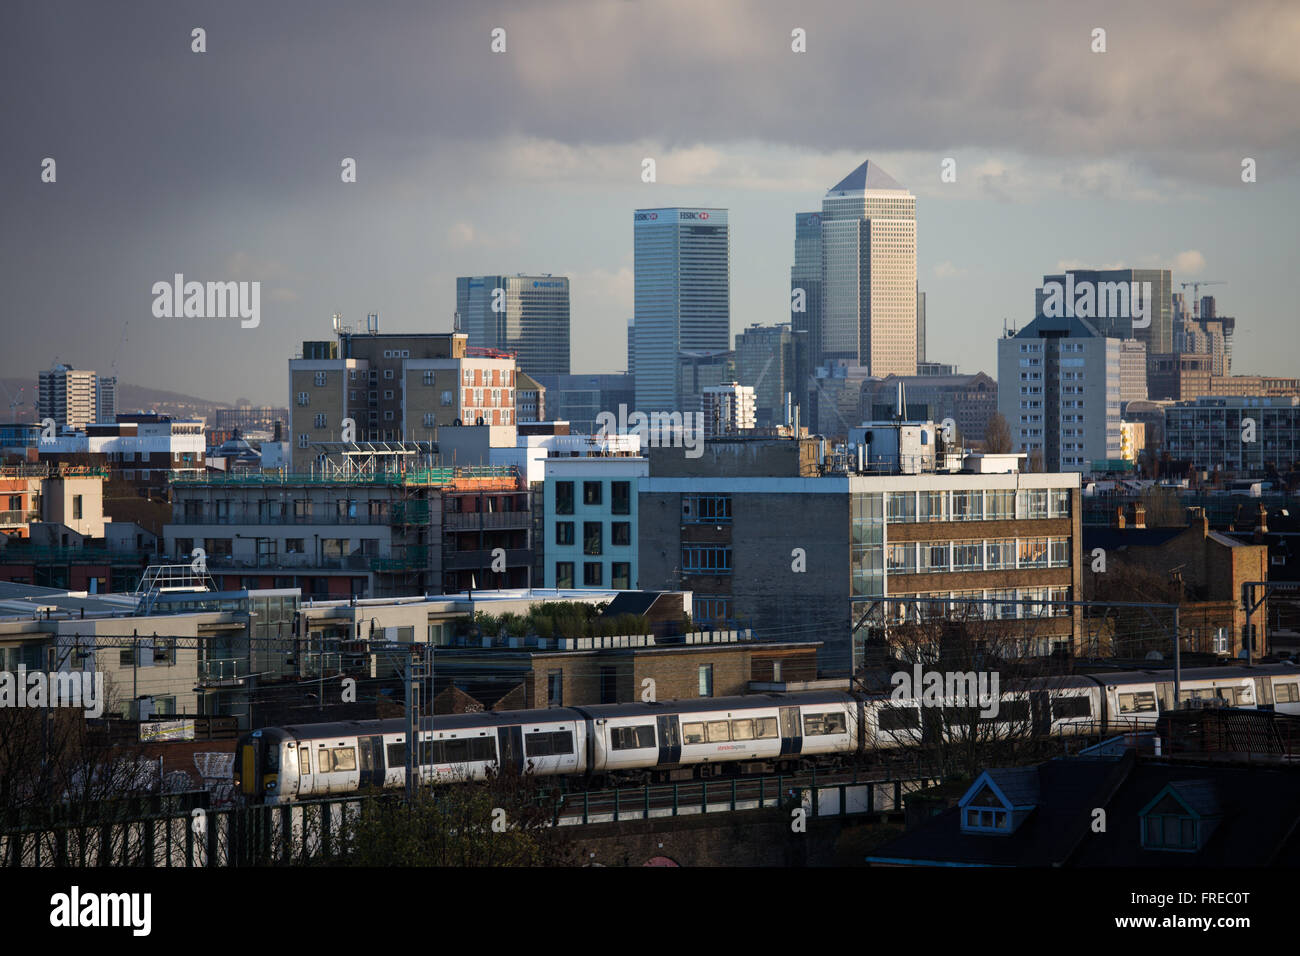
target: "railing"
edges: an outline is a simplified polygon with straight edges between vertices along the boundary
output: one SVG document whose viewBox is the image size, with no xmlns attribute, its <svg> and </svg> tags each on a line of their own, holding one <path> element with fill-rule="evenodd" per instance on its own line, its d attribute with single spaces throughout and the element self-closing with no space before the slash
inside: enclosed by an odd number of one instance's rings
<svg viewBox="0 0 1300 956">
<path fill-rule="evenodd" d="M 370 570 L 374 559 L 371 555 L 357 554 L 345 556 L 317 557 L 309 554 L 289 553 L 272 557 L 264 556 L 260 559 L 237 559 L 227 556 L 207 556 L 206 563 L 209 569 L 235 572 L 243 570 L 273 572 L 280 570 Z"/>
<path fill-rule="evenodd" d="M 518 467 L 513 465 L 490 465 L 486 466 L 458 466 L 414 468 L 401 472 L 387 472 L 325 475 L 306 473 L 280 473 L 252 472 L 233 475 L 173 474 L 168 477 L 172 485 L 217 486 L 310 486 L 371 485 L 392 487 L 436 485 L 449 485 L 460 479 L 487 478 L 518 478 Z"/>
<path fill-rule="evenodd" d="M 472 513 L 450 512 L 443 515 L 443 529 L 456 531 L 465 530 L 476 530 L 521 529 L 531 527 L 532 515 L 530 511 L 515 511 L 511 512 L 480 512 Z"/>
<path fill-rule="evenodd" d="M 208 659 L 200 661 L 198 665 L 198 678 L 201 683 L 218 683 L 235 682 L 241 680 L 249 675 L 249 661 L 245 658 L 236 658 L 232 659 Z"/>
<path fill-rule="evenodd" d="M 251 526 L 294 525 L 385 525 L 389 522 L 384 515 L 341 515 L 336 512 L 327 512 L 320 514 L 281 514 L 242 512 L 220 514 L 206 510 L 199 513 L 179 513 L 173 515 L 172 523 L 178 525 L 247 525 Z"/>
<path fill-rule="evenodd" d="M 151 556 L 149 552 L 127 551 L 114 551 L 96 548 L 55 548 L 31 547 L 12 543 L 0 550 L 0 563 L 11 564 L 102 564 L 135 565 L 141 564 Z"/>
<path fill-rule="evenodd" d="M 0 511 L 0 525 L 16 525 L 25 524 L 39 519 L 39 511 L 35 510 L 16 510 L 12 511 Z"/>
</svg>

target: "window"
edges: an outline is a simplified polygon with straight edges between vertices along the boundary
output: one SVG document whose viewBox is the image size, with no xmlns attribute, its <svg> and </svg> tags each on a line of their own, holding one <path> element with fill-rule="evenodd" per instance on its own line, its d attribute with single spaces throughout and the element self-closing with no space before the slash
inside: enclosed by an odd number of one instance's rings
<svg viewBox="0 0 1300 956">
<path fill-rule="evenodd" d="M 683 499 L 683 524 L 717 524 L 730 523 L 732 519 L 730 496 L 689 496 Z"/>
<path fill-rule="evenodd" d="M 314 384 L 318 387 L 322 387 L 326 385 L 327 381 L 327 373 L 323 371 L 317 371 L 314 375 Z"/>
<path fill-rule="evenodd" d="M 584 554 L 591 555 L 602 555 L 602 545 L 603 531 L 601 522 L 584 522 Z"/>
<path fill-rule="evenodd" d="M 311 518 L 312 514 L 312 501 L 309 499 L 294 499 L 294 517 L 297 519 Z"/>
<path fill-rule="evenodd" d="M 573 734 L 569 731 L 553 731 L 551 732 L 538 732 L 525 735 L 525 749 L 528 757 L 536 757 L 573 754 Z"/>
<path fill-rule="evenodd" d="M 1022 496 L 1024 512 L 1023 517 L 1029 519 L 1044 519 L 1048 517 L 1047 509 L 1048 493 L 1046 489 L 1030 489 L 1019 492 Z"/>
<path fill-rule="evenodd" d="M 555 486 L 555 509 L 557 514 L 566 515 L 574 515 L 574 481 L 556 481 Z"/>
<path fill-rule="evenodd" d="M 845 715 L 841 712 L 830 712 L 819 714 L 808 714 L 804 716 L 804 736 L 817 736 L 846 733 Z"/>
<path fill-rule="evenodd" d="M 390 368 L 384 370 L 384 374 L 383 375 L 384 379 L 390 380 L 394 378 L 394 370 Z"/>
<path fill-rule="evenodd" d="M 1119 708 L 1121 713 L 1151 713 L 1156 711 L 1156 700 L 1153 692 L 1138 692 L 1140 693 L 1119 694 Z"/>
<path fill-rule="evenodd" d="M 952 549 L 952 570 L 959 571 L 979 570 L 981 566 L 981 555 L 982 547 L 980 542 L 954 542 Z"/>
<path fill-rule="evenodd" d="M 685 744 L 699 744 L 705 742 L 704 735 L 704 723 L 687 723 L 682 725 L 683 740 Z"/>
<path fill-rule="evenodd" d="M 583 566 L 584 570 L 584 586 L 589 587 L 599 587 L 603 586 L 603 565 L 599 562 L 584 562 Z"/>
<path fill-rule="evenodd" d="M 454 401 L 454 391 L 446 390 L 441 392 L 440 401 L 441 405 L 445 407 L 453 405 Z"/>
<path fill-rule="evenodd" d="M 986 569 L 992 570 L 997 569 L 1007 569 L 1016 567 L 1016 542 L 1012 539 L 992 540 L 986 542 L 985 547 Z"/>
<path fill-rule="evenodd" d="M 1008 812 L 1000 809 L 978 808 L 968 807 L 966 811 L 966 826 L 971 828 L 1001 830 L 1006 830 L 1008 826 Z"/>
<path fill-rule="evenodd" d="M 496 750 L 495 741 L 489 737 L 474 737 L 435 741 L 423 740 L 420 745 L 421 764 L 445 764 L 492 761 L 496 759 Z"/>
<path fill-rule="evenodd" d="M 285 553 L 290 554 L 305 554 L 304 539 L 300 538 L 285 538 Z"/>
<path fill-rule="evenodd" d="M 732 739 L 736 741 L 754 740 L 754 719 L 738 719 L 732 721 Z"/>
<path fill-rule="evenodd" d="M 1054 538 L 1050 540 L 1050 567 L 1065 567 L 1069 566 L 1070 560 L 1070 554 L 1069 539 L 1065 538 Z"/>
<path fill-rule="evenodd" d="M 318 772 L 323 773 L 352 771 L 356 769 L 356 760 L 355 749 L 350 747 L 340 748 L 331 748 L 321 747 L 318 751 Z"/>
<path fill-rule="evenodd" d="M 880 732 L 890 732 L 909 729 L 915 729 L 920 727 L 920 713 L 918 708 L 902 706 L 882 705 L 878 712 L 878 728 Z"/>
<path fill-rule="evenodd" d="M 949 569 L 949 544 L 921 544 L 921 572 L 941 572 Z"/>
<path fill-rule="evenodd" d="M 309 404 L 310 397 L 308 392 L 302 391 L 297 394 L 297 404 L 300 406 L 305 406 Z"/>
<path fill-rule="evenodd" d="M 916 573 L 916 545 L 911 543 L 893 544 L 887 546 L 887 569 L 889 573 L 902 574 Z"/>
<path fill-rule="evenodd" d="M 701 697 L 713 697 L 713 665 L 709 664 L 698 666 L 698 695 Z"/>
<path fill-rule="evenodd" d="M 435 383 L 435 372 L 432 370 L 424 370 L 422 373 L 422 383 L 426 386 L 433 386 Z"/>
<path fill-rule="evenodd" d="M 1043 538 L 1020 539 L 1018 545 L 1019 553 L 1018 564 L 1019 568 L 1046 567 L 1048 558 L 1048 539 Z"/>
<path fill-rule="evenodd" d="M 574 562 L 557 562 L 555 566 L 555 587 L 558 589 L 572 589 L 574 586 Z"/>
<path fill-rule="evenodd" d="M 152 651 L 154 664 L 174 665 L 176 661 L 176 643 L 175 638 L 169 638 L 159 639 L 155 638 Z"/>
<path fill-rule="evenodd" d="M 618 750 L 643 749 L 656 747 L 655 730 L 653 724 L 628 727 L 620 727 L 610 728 L 611 749 Z"/>
<path fill-rule="evenodd" d="M 602 482 L 598 481 L 583 481 L 583 491 L 584 505 L 600 505 L 602 502 Z"/>
<path fill-rule="evenodd" d="M 630 514 L 630 481 L 612 481 L 611 486 L 611 514 L 626 515 Z"/>
<path fill-rule="evenodd" d="M 555 545 L 573 545 L 574 541 L 574 522 L 557 522 L 555 526 L 556 532 Z"/>
<path fill-rule="evenodd" d="M 1091 702 L 1088 696 L 1055 696 L 1050 699 L 1053 719 L 1065 719 L 1091 716 Z"/>
<path fill-rule="evenodd" d="M 985 503 L 986 509 L 985 516 L 987 520 L 1011 520 L 1015 518 L 1015 490 L 993 490 L 985 493 Z"/>
<path fill-rule="evenodd" d="M 392 400 L 394 397 L 394 390 L 384 390 L 384 400 Z"/>
<path fill-rule="evenodd" d="M 956 521 L 969 520 L 982 520 L 983 514 L 983 506 L 982 491 L 952 491 L 952 520 Z"/>
<path fill-rule="evenodd" d="M 1052 517 L 1068 517 L 1070 514 L 1070 489 L 1051 489 L 1049 494 L 1051 499 L 1051 511 Z"/>
<path fill-rule="evenodd" d="M 72 504 L 73 520 L 80 519 L 83 517 L 83 496 L 79 495 L 74 495 L 72 499 Z"/>
<path fill-rule="evenodd" d="M 755 733 L 757 739 L 770 739 L 778 737 L 777 718 L 773 717 L 761 717 L 756 719 Z"/>
<path fill-rule="evenodd" d="M 916 494 L 908 492 L 889 492 L 888 497 L 888 519 L 892 522 L 916 522 Z"/>
<path fill-rule="evenodd" d="M 134 666 L 134 648 L 124 648 L 119 651 L 119 666 L 124 667 L 130 667 Z"/>
<path fill-rule="evenodd" d="M 602 666 L 599 671 L 601 704 L 617 703 L 617 668 L 613 666 Z"/>
<path fill-rule="evenodd" d="M 611 580 L 610 585 L 613 589 L 620 590 L 631 590 L 630 573 L 630 562 L 614 562 L 611 566 Z"/>
<path fill-rule="evenodd" d="M 706 729 L 707 741 L 711 743 L 720 742 L 729 742 L 731 739 L 731 729 L 729 721 L 723 720 L 721 721 L 711 721 L 706 724 Z"/>
<path fill-rule="evenodd" d="M 731 574 L 731 549 L 716 546 L 686 545 L 682 547 L 683 559 L 682 570 L 686 573 L 719 574 Z"/>
<path fill-rule="evenodd" d="M 1274 688 L 1275 703 L 1291 703 L 1300 702 L 1300 684 L 1294 683 L 1275 683 Z"/>
<path fill-rule="evenodd" d="M 631 546 L 631 526 L 630 522 L 613 522 L 611 525 L 611 544 L 615 546 Z"/>
<path fill-rule="evenodd" d="M 550 670 L 547 676 L 547 707 L 563 707 L 563 670 Z M 571 566 L 570 564 L 570 579 L 571 577 Z"/>
<path fill-rule="evenodd" d="M 918 514 L 918 519 L 922 521 L 948 521 L 948 493 L 944 491 L 927 491 L 919 493 Z"/>
</svg>

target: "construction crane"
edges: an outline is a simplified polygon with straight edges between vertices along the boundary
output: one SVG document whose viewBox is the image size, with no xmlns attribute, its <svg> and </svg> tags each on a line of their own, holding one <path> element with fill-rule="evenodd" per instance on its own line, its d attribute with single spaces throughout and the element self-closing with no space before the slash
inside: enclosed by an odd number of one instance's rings
<svg viewBox="0 0 1300 956">
<path fill-rule="evenodd" d="M 1185 289 L 1189 285 L 1193 287 L 1193 317 L 1199 319 L 1200 300 L 1199 293 L 1199 288 L 1203 285 L 1227 284 L 1227 280 L 1202 280 L 1204 281 L 1184 282 L 1180 283 L 1180 286 Z"/>
</svg>

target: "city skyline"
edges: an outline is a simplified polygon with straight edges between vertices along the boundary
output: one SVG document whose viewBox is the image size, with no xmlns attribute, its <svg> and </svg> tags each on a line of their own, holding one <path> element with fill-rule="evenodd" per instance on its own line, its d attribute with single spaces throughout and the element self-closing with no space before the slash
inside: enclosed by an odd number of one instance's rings
<svg viewBox="0 0 1300 956">
<path fill-rule="evenodd" d="M 918 282 L 927 295 L 929 358 L 990 370 L 1003 322 L 1028 323 L 1027 293 L 1043 276 L 1075 267 L 1171 268 L 1175 281 L 1217 278 L 1224 312 L 1240 317 L 1233 362 L 1240 371 L 1284 375 L 1296 362 L 1287 252 L 1300 199 L 1296 124 L 1283 122 L 1300 82 L 1284 50 L 1300 29 L 1296 12 L 1260 4 L 1184 12 L 1173 24 L 1157 10 L 1020 11 L 1015 18 L 935 5 L 950 30 L 927 30 L 908 14 L 748 5 L 740 28 L 731 6 L 678 12 L 700 25 L 685 34 L 632 5 L 596 21 L 579 5 L 556 4 L 544 14 L 524 8 L 436 12 L 405 7 L 378 22 L 339 5 L 304 32 L 300 7 L 284 4 L 249 26 L 251 5 L 204 11 L 208 52 L 189 51 L 189 22 L 163 5 L 131 27 L 94 8 L 67 24 L 39 7 L 18 7 L 12 28 L 28 39 L 2 67 L 10 80 L 39 74 L 43 97 L 16 99 L 14 138 L 0 155 L 8 210 L 0 236 L 11 269 L 10 309 L 35 318 L 0 372 L 27 376 L 53 358 L 88 366 L 121 347 L 118 378 L 216 399 L 283 403 L 275 372 L 300 341 L 327 334 L 333 311 L 354 323 L 376 310 L 389 330 L 450 331 L 455 277 L 503 269 L 570 276 L 575 370 L 621 371 L 626 318 L 633 312 L 633 249 L 624 224 L 629 210 L 673 205 L 729 208 L 734 222 L 731 332 L 788 320 L 791 215 L 870 155 L 918 197 Z M 262 281 L 262 325 L 152 317 L 150 287 L 178 272 L 205 281 Z M 817 117 L 797 105 L 848 82 L 874 89 L 851 123 Z M 73 58 L 95 67 L 108 49 L 124 55 L 127 66 L 104 71 L 94 96 L 86 97 Z M 1213 61 L 1138 55 L 1151 46 L 1192 49 L 1205 34 L 1219 38 Z M 346 53 L 360 34 L 387 51 L 382 64 L 359 69 Z M 732 108 L 691 113 L 679 104 L 727 89 Z M 487 39 L 499 20 L 511 33 L 507 53 L 493 58 Z M 810 38 L 805 60 L 790 52 L 791 16 Z M 1108 23 L 1109 52 L 1089 51 L 1094 20 Z M 588 52 L 575 60 L 553 30 L 557 22 Z M 58 160 L 57 181 L 41 182 L 43 158 Z M 340 162 L 355 159 L 357 182 L 340 182 Z M 1258 182 L 1240 180 L 1245 157 L 1257 162 Z M 642 181 L 643 159 L 656 159 L 656 182 Z M 147 79 L 160 66 L 170 71 L 166 90 Z M 900 51 L 923 52 L 924 75 Z M 955 183 L 940 178 L 947 158 L 955 160 Z M 1258 50 L 1261 31 L 1278 44 Z M 775 118 L 801 114 L 797 128 Z M 464 39 L 480 31 L 481 51 Z"/>
</svg>

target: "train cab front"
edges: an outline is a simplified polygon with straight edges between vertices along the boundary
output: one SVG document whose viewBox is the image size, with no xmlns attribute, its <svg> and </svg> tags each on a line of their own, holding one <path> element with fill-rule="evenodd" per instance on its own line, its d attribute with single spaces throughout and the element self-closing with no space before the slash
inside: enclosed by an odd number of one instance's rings
<svg viewBox="0 0 1300 956">
<path fill-rule="evenodd" d="M 284 791 L 292 784 L 296 784 L 296 773 L 290 781 L 282 771 L 283 758 L 282 752 L 289 743 L 288 735 L 282 730 L 273 727 L 253 731 L 240 737 L 237 743 L 233 772 L 235 792 L 240 794 L 246 803 L 281 803 L 288 795 Z"/>
</svg>

